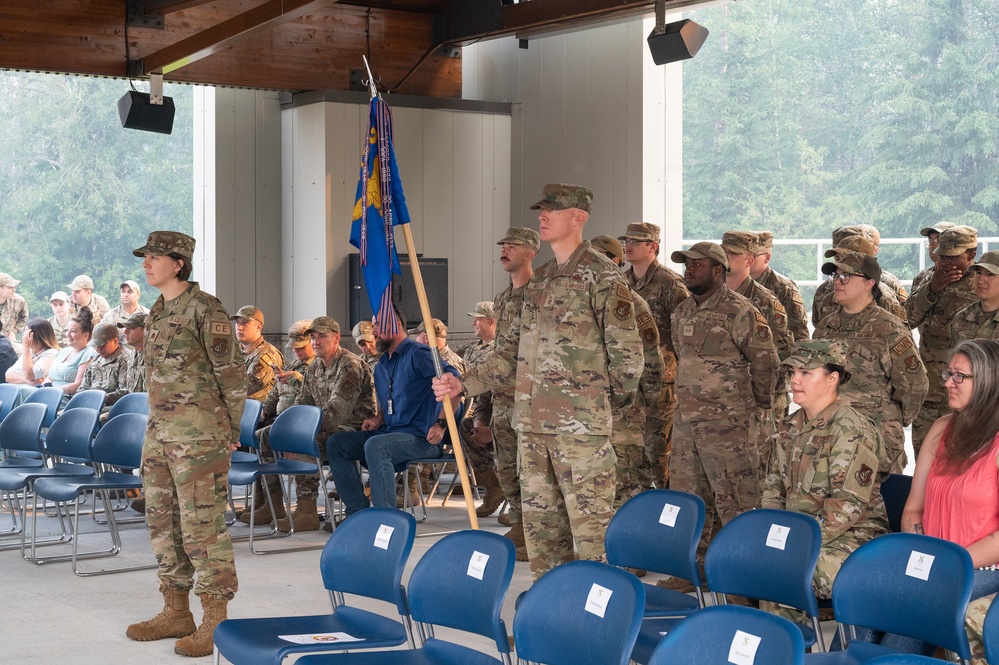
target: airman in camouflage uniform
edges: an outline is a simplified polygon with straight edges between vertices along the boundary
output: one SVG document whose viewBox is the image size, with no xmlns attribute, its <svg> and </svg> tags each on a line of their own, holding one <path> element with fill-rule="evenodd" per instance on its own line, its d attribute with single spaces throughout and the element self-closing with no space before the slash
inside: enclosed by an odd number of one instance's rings
<svg viewBox="0 0 999 665">
<path fill-rule="evenodd" d="M 910 292 L 914 293 L 923 282 L 931 278 L 934 269 L 939 257 L 934 251 L 939 243 L 939 237 L 940 233 L 949 228 L 955 226 L 952 222 L 942 221 L 930 227 L 926 227 L 920 230 L 920 235 L 927 238 L 928 251 L 931 258 L 931 265 L 920 271 L 913 279 Z"/>
<path fill-rule="evenodd" d="M 977 301 L 974 285 L 975 278 L 970 268 L 973 263 L 977 248 L 977 230 L 968 226 L 956 226 L 941 232 L 937 251 L 939 261 L 930 280 L 923 283 L 906 304 L 909 326 L 919 329 L 919 352 L 926 367 L 929 379 L 929 391 L 917 417 L 913 423 L 912 438 L 916 456 L 933 422 L 949 412 L 946 391 L 940 372 L 946 368 L 953 345 L 950 336 L 951 323 L 957 313 Z"/>
<path fill-rule="evenodd" d="M 648 409 L 644 439 L 646 461 L 642 471 L 659 486 L 666 487 L 669 481 L 669 460 L 676 405 L 676 354 L 672 340 L 671 318 L 674 311 L 690 295 L 680 275 L 657 261 L 662 230 L 657 225 L 645 222 L 629 224 L 624 235 L 618 238 L 624 245 L 626 259 L 631 265 L 625 273 L 632 290 L 647 301 L 657 328 L 664 367 L 661 392 L 658 401 L 647 403 Z"/>
<path fill-rule="evenodd" d="M 672 252 L 671 259 L 686 266 L 684 280 L 692 295 L 675 310 L 672 320 L 673 343 L 677 353 L 677 417 L 671 466 L 671 488 L 699 495 L 706 502 L 706 521 L 697 553 L 701 561 L 711 539 L 721 527 L 742 512 L 755 508 L 760 498 L 760 463 L 758 447 L 760 427 L 772 429 L 774 388 L 780 364 L 767 320 L 748 299 L 730 290 L 724 283 L 729 264 L 724 250 L 716 243 L 700 242 L 685 251 Z"/>
<path fill-rule="evenodd" d="M 0 323 L 2 327 L 3 334 L 9 338 L 12 342 L 16 342 L 18 337 L 22 334 L 28 319 L 28 309 L 25 299 L 16 292 L 16 287 L 22 282 L 5 273 L 0 273 Z"/>
<path fill-rule="evenodd" d="M 282 352 L 262 337 L 261 332 L 264 322 L 264 315 L 260 309 L 252 305 L 242 307 L 230 318 L 236 330 L 236 336 L 241 345 L 248 379 L 248 398 L 263 402 L 270 392 L 276 381 L 275 368 L 280 368 L 285 364 Z"/>
<path fill-rule="evenodd" d="M 92 312 L 94 321 L 100 322 L 104 316 L 111 308 L 106 298 L 98 294 L 93 293 L 94 283 L 88 275 L 80 275 L 75 277 L 72 283 L 67 285 L 70 290 L 72 303 L 70 310 L 71 316 L 76 316 L 79 312 L 81 307 L 87 306 Z"/>
<path fill-rule="evenodd" d="M 95 348 L 99 356 L 89 364 L 77 392 L 93 389 L 103 390 L 108 395 L 114 395 L 119 394 L 125 375 L 129 356 L 119 342 L 117 325 L 109 323 L 100 323 L 94 327 L 90 345 Z"/>
<path fill-rule="evenodd" d="M 49 321 L 52 325 L 55 337 L 60 347 L 65 347 L 69 345 L 68 334 L 68 324 L 71 319 L 70 310 L 70 296 L 61 290 L 53 293 L 50 299 L 50 303 L 53 311 L 53 316 L 48 318 Z M 63 322 L 59 321 L 62 316 Z"/>
<path fill-rule="evenodd" d="M 149 395 L 150 412 L 143 447 L 142 474 L 146 500 L 146 517 L 165 603 L 164 610 L 153 619 L 128 626 L 127 636 L 140 641 L 179 637 L 174 650 L 189 657 L 211 655 L 214 626 L 226 619 L 226 606 L 238 588 L 232 545 L 225 520 L 230 451 L 238 444 L 241 416 L 246 399 L 247 379 L 227 311 L 217 299 L 185 279 L 190 275 L 195 239 L 178 232 L 157 231 L 150 234 L 145 245 L 132 252 L 142 258 L 148 282 L 161 291 L 146 321 L 146 384 Z M 202 623 L 197 629 L 187 603 L 193 585 L 205 611 Z"/>
<path fill-rule="evenodd" d="M 956 348 L 961 342 L 972 339 L 989 339 L 999 341 L 999 249 L 984 253 L 971 269 L 974 279 L 975 290 L 978 300 L 958 312 L 951 321 L 950 332 L 951 347 Z"/>
<path fill-rule="evenodd" d="M 147 314 L 137 313 L 118 326 L 125 331 L 126 341 L 132 350 L 126 365 L 125 377 L 121 384 L 122 394 L 115 397 L 115 401 L 126 393 L 137 392 L 145 392 L 144 376 L 145 368 L 144 329 L 147 318 Z"/>
<path fill-rule="evenodd" d="M 849 275 L 847 282 L 838 284 L 840 304 L 836 311 L 818 323 L 812 338 L 844 341 L 849 347 L 846 368 L 851 374 L 851 380 L 840 388 L 841 399 L 874 422 L 880 433 L 885 446 L 885 455 L 879 467 L 879 473 L 901 472 L 906 465 L 903 428 L 916 417 L 927 391 L 926 369 L 916 350 L 912 336 L 905 324 L 876 305 L 872 290 L 878 281 L 880 268 L 873 256 L 856 252 L 845 251 L 836 256 L 834 261 L 822 265 L 824 274 Z M 865 277 L 863 282 L 856 277 Z"/>
<path fill-rule="evenodd" d="M 352 336 L 360 351 L 359 355 L 368 365 L 372 372 L 382 354 L 377 351 L 372 323 L 369 321 L 360 321 L 354 327 L 352 331 Z"/>
<path fill-rule="evenodd" d="M 504 386 L 515 367 L 517 374 L 515 411 L 519 442 L 524 529 L 532 573 L 536 579 L 559 564 L 575 559 L 604 559 L 604 534 L 614 508 L 616 458 L 610 441 L 613 409 L 628 409 L 635 399 L 644 362 L 631 291 L 621 272 L 581 239 L 592 203 L 590 190 L 572 185 L 550 184 L 544 187 L 543 199 L 531 208 L 540 210 L 541 237 L 549 242 L 556 257 L 537 270 L 528 284 L 520 320 L 519 337 L 512 333 L 508 339 L 518 345 L 498 345 L 492 355 L 462 378 L 470 395 Z M 453 377 L 435 378 L 433 387 L 438 396 L 459 394 L 462 382 Z"/>
<path fill-rule="evenodd" d="M 438 349 L 439 357 L 463 374 L 466 366 L 465 360 L 448 346 L 446 341 L 447 331 L 447 327 L 440 319 L 432 319 Z M 418 342 L 422 344 L 427 345 L 429 341 L 426 331 L 425 323 L 421 322 L 418 327 L 408 331 L 410 335 L 415 334 Z"/>
<path fill-rule="evenodd" d="M 877 472 L 883 442 L 872 422 L 841 399 L 836 399 L 810 417 L 803 407 L 782 421 L 775 436 L 763 490 L 762 507 L 792 511 L 813 516 L 820 524 L 822 543 L 813 579 L 816 596 L 821 599 L 831 598 L 832 584 L 845 559 L 863 543 L 888 532 L 887 517 Z M 808 370 L 819 370 L 830 364 L 843 368 L 847 365 L 847 345 L 840 341 L 814 340 L 798 344 L 783 365 Z"/>
<path fill-rule="evenodd" d="M 774 293 L 785 309 L 787 315 L 788 329 L 793 343 L 809 339 L 807 311 L 799 289 L 793 280 L 775 271 L 770 267 L 773 245 L 773 233 L 769 231 L 762 231 L 756 234 L 759 245 L 754 263 L 751 268 L 750 272 L 753 279 Z"/>
<path fill-rule="evenodd" d="M 837 305 L 833 293 L 833 283 L 828 280 L 819 285 L 813 299 L 813 325 L 817 325 L 822 319 L 836 311 Z M 849 235 L 841 238 L 835 246 L 825 252 L 825 258 L 834 258 L 843 251 L 855 251 L 875 257 L 874 244 L 861 235 Z M 878 293 L 875 301 L 879 306 L 898 318 L 904 323 L 908 320 L 905 308 L 899 303 L 894 291 L 890 289 L 882 279 L 874 286 Z M 847 229 L 852 229 L 857 227 L 841 227 L 837 232 Z"/>
</svg>

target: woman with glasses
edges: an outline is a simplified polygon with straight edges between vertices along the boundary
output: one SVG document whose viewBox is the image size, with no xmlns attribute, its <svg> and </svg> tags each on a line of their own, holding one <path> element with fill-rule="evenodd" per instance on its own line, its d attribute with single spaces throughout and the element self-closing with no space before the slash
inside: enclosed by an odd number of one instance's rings
<svg viewBox="0 0 999 665">
<path fill-rule="evenodd" d="M 925 366 L 920 358 L 909 329 L 901 320 L 877 305 L 877 286 L 882 270 L 873 256 L 853 251 L 839 251 L 833 260 L 822 265 L 822 272 L 832 276 L 836 310 L 817 323 L 813 338 L 844 341 L 848 347 L 846 368 L 852 376 L 851 382 L 841 387 L 841 396 L 855 409 L 872 420 L 878 428 L 884 441 L 884 457 L 880 460 L 879 473 L 901 472 L 906 465 L 903 428 L 914 419 L 927 393 L 928 385 Z"/>
</svg>

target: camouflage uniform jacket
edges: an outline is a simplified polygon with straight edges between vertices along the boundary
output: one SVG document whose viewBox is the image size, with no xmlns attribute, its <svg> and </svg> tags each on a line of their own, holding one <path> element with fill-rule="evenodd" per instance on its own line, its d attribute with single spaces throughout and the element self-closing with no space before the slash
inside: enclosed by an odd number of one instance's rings
<svg viewBox="0 0 999 665">
<path fill-rule="evenodd" d="M 779 361 L 768 322 L 751 301 L 722 285 L 700 305 L 692 295 L 674 311 L 672 322 L 673 342 L 677 352 L 677 415 L 682 422 L 735 419 L 748 421 L 760 409 L 767 410 L 772 408 Z"/>
<path fill-rule="evenodd" d="M 949 360 L 951 347 L 950 330 L 951 321 L 959 311 L 978 301 L 974 288 L 974 273 L 970 270 L 958 281 L 950 284 L 939 294 L 930 293 L 930 282 L 923 283 L 918 291 L 914 291 L 906 305 L 906 309 L 909 315 L 909 326 L 914 328 L 918 327 L 920 335 L 919 352 L 926 367 L 929 378 L 929 391 L 926 399 L 931 402 L 943 403 L 947 401 L 944 383 L 939 373 L 945 369 Z"/>
<path fill-rule="evenodd" d="M 649 304 L 639 295 L 633 292 L 636 325 L 642 342 L 644 358 L 644 367 L 639 384 L 639 399 L 635 401 L 634 417 L 639 423 L 644 422 L 648 408 L 658 404 L 663 384 L 664 364 L 659 336 L 658 327 L 653 316 Z M 627 413 L 624 417 L 631 417 Z"/>
<path fill-rule="evenodd" d="M 284 383 L 275 378 L 275 382 L 262 405 L 261 420 L 266 421 L 271 420 L 294 403 L 300 392 L 304 377 L 304 373 L 311 363 L 316 359 L 312 356 L 303 361 L 297 358 L 284 368 L 284 373 L 291 373 Z"/>
<path fill-rule="evenodd" d="M 633 266 L 627 270 L 626 276 L 633 291 L 645 299 L 653 315 L 658 331 L 664 365 L 663 382 L 668 384 L 676 382 L 676 351 L 673 345 L 671 317 L 677 306 L 688 298 L 690 294 L 685 285 L 682 276 L 654 260 L 641 280 L 636 277 Z"/>
<path fill-rule="evenodd" d="M 931 265 L 918 272 L 916 276 L 913 278 L 911 286 L 911 293 L 913 293 L 926 281 L 932 278 L 935 265 Z"/>
<path fill-rule="evenodd" d="M 980 300 L 959 311 L 952 320 L 950 327 L 950 343 L 952 349 L 964 341 L 978 338 L 999 341 L 999 310 L 985 313 Z"/>
<path fill-rule="evenodd" d="M 108 396 L 115 395 L 121 396 L 118 391 L 122 391 L 122 385 L 126 375 L 129 356 L 124 347 L 120 346 L 115 352 L 106 358 L 102 357 L 95 358 L 89 365 L 80 385 L 78 391 L 93 389 L 104 390 Z M 106 405 L 114 402 L 106 400 Z"/>
<path fill-rule="evenodd" d="M 0 305 L 0 322 L 2 322 L 2 334 L 11 339 L 20 338 L 28 319 L 28 308 L 25 299 L 19 294 L 15 293 L 5 302 Z"/>
<path fill-rule="evenodd" d="M 885 284 L 892 291 L 899 303 L 904 306 L 910 294 L 905 289 L 898 277 L 891 273 L 885 270 L 882 270 L 881 282 Z"/>
<path fill-rule="evenodd" d="M 123 305 L 120 304 L 108 310 L 101 319 L 100 322 L 106 322 L 114 324 L 124 323 L 132 316 L 139 313 L 144 313 L 148 315 L 149 310 L 138 303 L 135 311 L 130 314 L 125 311 Z"/>
<path fill-rule="evenodd" d="M 116 401 L 125 394 L 133 392 L 141 392 L 145 391 L 144 377 L 145 365 L 145 351 L 132 348 L 128 355 L 124 378 L 121 383 L 121 387 L 118 394 L 113 399 Z M 110 394 L 108 404 L 113 404 L 111 395 Z"/>
<path fill-rule="evenodd" d="M 505 344 L 509 346 L 512 342 L 514 349 L 519 342 L 520 318 L 524 297 L 527 291 L 527 285 L 515 289 L 512 284 L 496 295 L 494 299 L 494 310 L 496 317 L 496 336 L 493 343 L 493 349 Z M 515 386 L 515 375 L 516 367 L 501 386 L 495 386 L 491 392 L 491 401 L 496 405 L 512 408 L 514 400 Z M 518 340 L 511 342 L 511 338 Z"/>
<path fill-rule="evenodd" d="M 813 516 L 820 524 L 824 546 L 840 538 L 863 542 L 888 532 L 887 518 L 877 470 L 883 444 L 881 437 L 871 421 L 840 400 L 836 400 L 807 423 L 804 409 L 800 409 L 781 422 L 775 435 L 763 490 L 762 507 L 792 511 Z"/>
<path fill-rule="evenodd" d="M 382 355 L 381 353 L 377 353 L 376 355 L 370 356 L 366 354 L 360 354 L 360 356 L 368 366 L 373 374 L 374 369 Z"/>
<path fill-rule="evenodd" d="M 851 379 L 840 387 L 840 398 L 878 425 L 889 453 L 880 471 L 888 472 L 902 452 L 904 441 L 902 428 L 912 422 L 918 413 L 927 392 L 926 369 L 916 350 L 911 333 L 902 322 L 872 302 L 856 315 L 846 315 L 841 307 L 818 323 L 812 338 L 842 340 L 848 344 L 847 369 L 851 374 Z"/>
<path fill-rule="evenodd" d="M 364 420 L 376 416 L 373 375 L 367 364 L 357 355 L 341 347 L 334 355 L 328 368 L 322 359 L 317 359 L 306 369 L 299 395 L 294 404 L 314 405 L 322 408 L 322 420 L 317 440 L 323 443 L 335 432 L 360 430 Z"/>
<path fill-rule="evenodd" d="M 834 298 L 832 279 L 827 279 L 818 286 L 813 298 L 813 311 L 812 321 L 815 326 L 825 318 L 836 311 L 839 307 Z M 899 319 L 903 323 L 907 322 L 906 308 L 899 303 L 894 292 L 882 282 L 874 286 L 879 290 L 881 300 L 879 306 Z"/>
<path fill-rule="evenodd" d="M 487 425 L 491 422 L 492 414 L 492 392 L 488 391 L 476 396 L 470 412 L 466 412 L 466 416 L 471 418 L 472 422 L 481 421 Z M 468 367 L 473 367 L 484 360 L 493 348 L 494 342 L 484 342 L 480 339 L 477 344 L 467 349 L 465 353 L 465 361 Z"/>
<path fill-rule="evenodd" d="M 446 343 L 443 348 L 439 349 L 439 355 L 441 359 L 446 362 L 459 371 L 459 373 L 464 373 L 466 366 L 465 360 L 449 347 Z"/>
<path fill-rule="evenodd" d="M 284 367 L 284 355 L 275 347 L 261 337 L 248 348 L 243 351 L 246 372 L 248 379 L 248 392 L 247 397 L 263 402 L 276 382 L 275 373 L 272 366 Z"/>
<path fill-rule="evenodd" d="M 104 316 L 111 308 L 107 300 L 102 296 L 92 292 L 91 302 L 87 307 L 92 311 L 94 325 L 100 322 Z M 74 317 L 79 313 L 80 307 L 74 303 L 70 302 L 70 316 Z"/>
<path fill-rule="evenodd" d="M 786 310 L 788 331 L 791 335 L 791 343 L 809 339 L 807 312 L 800 291 L 794 281 L 767 266 L 757 282 L 774 293 Z"/>
<path fill-rule="evenodd" d="M 635 320 L 632 292 L 619 268 L 583 241 L 561 267 L 554 259 L 541 266 L 528 283 L 520 318 L 519 336 L 512 333 L 502 341 L 498 336 L 495 352 L 461 378 L 469 393 L 475 394 L 503 386 L 516 367 L 515 427 L 522 432 L 552 435 L 567 434 L 608 437 L 612 430 L 612 407 L 626 409 L 636 398 L 644 363 L 642 346 Z"/>
<path fill-rule="evenodd" d="M 60 347 L 64 347 L 69 345 L 68 334 L 68 323 L 70 319 L 67 319 L 67 323 L 63 325 L 58 324 L 57 317 L 53 316 L 48 319 L 52 326 L 55 334 L 55 338 L 59 344 Z M 4 329 L 6 330 L 6 325 Z"/>
<path fill-rule="evenodd" d="M 200 290 L 197 283 L 191 282 L 186 290 L 176 299 L 167 304 L 161 295 L 151 309 L 145 328 L 145 385 L 149 394 L 150 412 L 146 436 L 164 442 L 205 441 L 234 442 L 239 440 L 240 421 L 246 398 L 247 382 L 241 351 L 235 339 L 228 313 L 215 297 Z M 220 448 L 226 459 L 222 467 L 228 464 L 228 449 Z"/>
</svg>

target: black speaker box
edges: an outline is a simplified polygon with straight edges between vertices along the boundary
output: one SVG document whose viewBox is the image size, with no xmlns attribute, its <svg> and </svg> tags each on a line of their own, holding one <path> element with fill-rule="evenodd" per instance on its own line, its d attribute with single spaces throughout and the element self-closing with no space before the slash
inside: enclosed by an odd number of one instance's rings
<svg viewBox="0 0 999 665">
<path fill-rule="evenodd" d="M 666 24 L 664 34 L 656 34 L 654 29 L 647 39 L 652 58 L 656 65 L 661 65 L 694 57 L 703 44 L 709 33 L 707 29 L 688 19 L 682 21 Z"/>
<path fill-rule="evenodd" d="M 162 105 L 150 104 L 150 94 L 130 90 L 118 100 L 119 115 L 123 127 L 133 129 L 167 134 L 171 134 L 175 113 L 175 106 L 171 97 L 164 97 Z"/>
</svg>

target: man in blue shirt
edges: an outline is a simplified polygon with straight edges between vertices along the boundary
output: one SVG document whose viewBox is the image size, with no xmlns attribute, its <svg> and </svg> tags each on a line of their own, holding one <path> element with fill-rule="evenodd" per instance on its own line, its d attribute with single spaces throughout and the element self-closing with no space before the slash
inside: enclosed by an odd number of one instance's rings
<svg viewBox="0 0 999 665">
<path fill-rule="evenodd" d="M 360 432 L 335 433 L 327 442 L 327 452 L 332 476 L 348 516 L 369 506 L 356 461 L 361 460 L 369 470 L 370 506 L 396 508 L 395 468 L 412 459 L 441 457 L 441 445 L 446 429 L 443 419 L 441 405 L 437 402 L 431 386 L 435 371 L 432 355 L 428 347 L 407 338 L 405 318 L 396 310 L 398 329 L 394 336 L 380 336 L 375 322 L 376 349 L 383 354 L 373 370 L 378 406 L 377 415 L 364 421 Z M 456 369 L 442 361 L 445 372 L 460 375 Z"/>
</svg>

